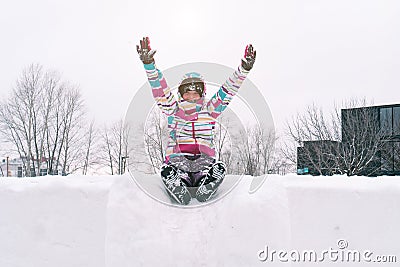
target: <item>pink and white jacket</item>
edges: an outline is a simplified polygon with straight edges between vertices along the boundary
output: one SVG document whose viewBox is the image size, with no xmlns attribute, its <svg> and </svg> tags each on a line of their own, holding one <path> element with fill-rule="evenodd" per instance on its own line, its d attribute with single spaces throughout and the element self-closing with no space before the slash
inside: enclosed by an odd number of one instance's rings
<svg viewBox="0 0 400 267">
<path fill-rule="evenodd" d="M 148 80 L 152 88 L 152 93 L 159 107 L 168 117 L 168 128 L 170 132 L 169 137 L 165 161 L 168 162 L 170 158 L 187 155 L 192 156 L 203 154 L 215 158 L 214 139 L 215 120 L 225 109 L 239 89 L 249 72 L 245 70 L 240 66 L 235 71 L 209 100 L 205 100 L 206 88 L 206 84 L 201 99 L 195 103 L 186 101 L 178 94 L 178 100 L 176 100 L 161 71 L 157 69 L 154 63 L 149 64 L 144 64 Z M 201 78 L 204 83 L 204 79 L 199 73 L 191 72 L 184 75 L 182 80 L 191 77 Z"/>
</svg>

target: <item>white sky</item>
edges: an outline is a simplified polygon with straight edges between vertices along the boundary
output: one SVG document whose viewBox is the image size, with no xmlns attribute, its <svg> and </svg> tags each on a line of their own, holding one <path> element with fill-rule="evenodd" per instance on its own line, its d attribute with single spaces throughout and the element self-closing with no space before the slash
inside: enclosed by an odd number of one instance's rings
<svg viewBox="0 0 400 267">
<path fill-rule="evenodd" d="M 237 68 L 247 43 L 252 43 L 257 51 L 257 60 L 249 77 L 259 88 L 266 98 L 278 129 L 283 126 L 284 121 L 313 102 L 330 109 L 335 101 L 364 96 L 378 104 L 400 103 L 399 83 L 400 57 L 400 1 L 371 0 L 293 1 L 214 1 L 130 1 L 126 0 L 100 1 L 64 0 L 60 1 L 40 0 L 2 1 L 0 12 L 0 97 L 5 97 L 25 66 L 36 62 L 61 72 L 65 78 L 79 85 L 83 94 L 90 114 L 99 123 L 107 123 L 123 117 L 135 92 L 146 80 L 145 73 L 136 53 L 136 45 L 142 36 L 150 36 L 153 49 L 157 49 L 156 59 L 159 69 L 165 69 L 188 62 L 213 62 Z"/>
</svg>

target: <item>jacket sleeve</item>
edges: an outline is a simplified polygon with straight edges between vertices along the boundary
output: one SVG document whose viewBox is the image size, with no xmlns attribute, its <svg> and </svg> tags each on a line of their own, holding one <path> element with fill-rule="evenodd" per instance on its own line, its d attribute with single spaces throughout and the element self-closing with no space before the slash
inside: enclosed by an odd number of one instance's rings
<svg viewBox="0 0 400 267">
<path fill-rule="evenodd" d="M 231 75 L 213 96 L 207 104 L 207 110 L 211 117 L 216 118 L 223 112 L 231 101 L 238 91 L 243 82 L 246 78 L 249 71 L 245 70 L 240 65 L 235 72 Z"/>
<path fill-rule="evenodd" d="M 171 91 L 161 71 L 157 69 L 154 63 L 149 64 L 144 64 L 144 68 L 145 68 L 148 80 L 152 89 L 152 93 L 156 103 L 162 111 L 164 113 L 167 115 L 173 115 L 177 106 L 177 103 L 174 96 Z"/>
</svg>

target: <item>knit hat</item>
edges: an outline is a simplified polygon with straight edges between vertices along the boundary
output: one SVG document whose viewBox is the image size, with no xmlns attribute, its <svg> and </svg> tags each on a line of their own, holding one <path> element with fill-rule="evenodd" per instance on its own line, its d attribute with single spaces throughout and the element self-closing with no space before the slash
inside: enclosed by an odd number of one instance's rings
<svg viewBox="0 0 400 267">
<path fill-rule="evenodd" d="M 204 95 L 205 91 L 205 86 L 203 77 L 198 73 L 194 72 L 190 72 L 185 74 L 182 79 L 179 86 L 178 85 L 178 90 L 181 96 L 185 93 L 189 91 L 196 91 L 201 97 Z"/>
</svg>

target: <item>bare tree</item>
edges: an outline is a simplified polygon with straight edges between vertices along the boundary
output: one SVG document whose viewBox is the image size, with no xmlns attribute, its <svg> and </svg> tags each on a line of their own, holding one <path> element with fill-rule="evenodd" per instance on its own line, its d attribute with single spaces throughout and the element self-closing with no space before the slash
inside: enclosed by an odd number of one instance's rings
<svg viewBox="0 0 400 267">
<path fill-rule="evenodd" d="M 36 64 L 30 66 L 24 70 L 21 76 L 17 81 L 16 86 L 13 90 L 11 98 L 6 102 L 2 103 L 1 112 L 1 120 L 3 133 L 7 140 L 15 144 L 18 152 L 22 158 L 26 159 L 25 172 L 28 176 L 34 176 L 39 173 L 40 163 L 39 157 L 44 153 L 39 149 L 43 147 L 40 143 L 40 136 L 38 136 L 44 126 L 41 119 L 40 110 L 43 103 L 41 98 L 44 86 L 43 82 L 44 78 L 42 67 Z"/>
<path fill-rule="evenodd" d="M 244 169 L 245 174 L 249 175 L 256 176 L 267 173 L 271 162 L 274 149 L 275 142 L 276 140 L 274 132 L 267 129 L 263 129 L 258 125 L 254 125 L 256 126 L 247 127 L 246 131 L 240 131 L 240 138 L 238 138 L 235 146 L 237 151 L 238 157 L 238 163 L 239 167 Z"/>
<path fill-rule="evenodd" d="M 128 138 L 131 127 L 130 125 L 124 123 L 122 119 L 121 119 L 109 127 L 105 126 L 103 129 L 101 136 L 102 142 L 101 157 L 103 160 L 99 161 L 99 163 L 109 168 L 112 175 L 119 175 L 124 173 L 126 165 L 126 159 L 129 154 L 129 140 Z"/>
<path fill-rule="evenodd" d="M 85 135 L 84 140 L 86 141 L 84 142 L 85 148 L 85 154 L 82 172 L 83 175 L 87 175 L 88 170 L 91 164 L 96 162 L 92 160 L 93 148 L 95 144 L 96 139 L 94 123 L 94 120 L 92 120 L 89 126 L 89 128 Z"/>
<path fill-rule="evenodd" d="M 23 71 L 21 76 L 17 81 L 15 86 L 9 99 L 1 103 L 0 110 L 1 116 L 0 121 L 2 133 L 6 140 L 14 145 L 17 152 L 24 161 L 24 173 L 28 176 L 32 176 L 41 175 L 41 168 L 47 175 L 47 172 L 52 174 L 57 165 L 62 162 L 64 171 L 69 164 L 68 152 L 75 136 L 74 129 L 77 129 L 78 121 L 83 115 L 81 95 L 77 89 L 73 89 L 64 82 L 61 82 L 61 78 L 57 73 L 49 71 L 44 71 L 42 66 L 38 64 L 32 64 Z M 65 154 L 60 162 L 61 151 Z"/>
<path fill-rule="evenodd" d="M 286 144 L 282 149 L 283 154 L 292 162 L 296 159 L 301 166 L 305 161 L 312 170 L 312 173 L 322 175 L 336 173 L 345 173 L 349 176 L 363 174 L 372 175 L 377 169 L 377 155 L 382 146 L 382 135 L 379 123 L 379 118 L 378 109 L 372 107 L 368 107 L 364 99 L 357 99 L 346 102 L 344 105 L 347 109 L 341 109 L 336 106 L 335 110 L 331 114 L 330 118 L 326 117 L 320 108 L 314 105 L 308 107 L 305 113 L 299 114 L 295 117 L 286 125 L 288 136 L 292 139 L 292 144 Z M 297 146 L 297 151 L 293 150 Z M 297 154 L 298 158 L 293 156 Z"/>
<path fill-rule="evenodd" d="M 268 173 L 275 174 L 286 175 L 286 174 L 295 172 L 296 166 L 294 165 L 283 157 L 282 155 L 276 155 L 271 159 L 270 168 L 268 171 Z M 279 150 L 275 152 L 279 154 Z"/>
<path fill-rule="evenodd" d="M 115 158 L 113 157 L 113 153 L 112 149 L 113 143 L 112 143 L 110 135 L 109 130 L 106 126 L 103 130 L 102 136 L 104 143 L 103 151 L 106 155 L 105 159 L 106 164 L 110 169 L 111 176 L 112 175 L 114 175 L 114 166 Z"/>
<path fill-rule="evenodd" d="M 165 158 L 165 152 L 167 145 L 169 135 L 168 126 L 167 122 L 161 111 L 155 106 L 150 113 L 144 127 L 144 139 L 147 156 L 148 160 L 142 157 L 142 162 L 146 162 L 150 161 L 150 163 L 153 173 L 157 173 L 161 166 Z"/>
<path fill-rule="evenodd" d="M 260 173 L 264 174 L 268 173 L 271 165 L 272 167 L 273 158 L 275 151 L 275 146 L 277 139 L 276 134 L 275 136 L 275 131 L 271 130 L 266 130 L 261 128 L 259 137 L 261 140 L 260 139 L 261 151 L 261 169 Z M 281 165 L 283 164 L 282 162 Z"/>
<path fill-rule="evenodd" d="M 340 150 L 338 154 L 340 158 L 340 167 L 348 176 L 357 175 L 372 175 L 380 168 L 378 152 L 382 150 L 384 143 L 381 141 L 385 139 L 384 128 L 380 128 L 379 109 L 372 107 L 366 107 L 364 102 L 361 107 L 349 109 L 342 109 L 341 114 L 342 134 Z"/>
<path fill-rule="evenodd" d="M 291 139 L 292 142 L 285 142 L 281 148 L 281 151 L 285 158 L 291 162 L 302 166 L 304 162 L 307 162 L 310 173 L 317 174 L 334 173 L 338 168 L 339 161 L 338 163 L 336 155 L 339 148 L 337 146 L 340 139 L 340 134 L 338 131 L 340 124 L 333 115 L 331 120 L 327 119 L 321 108 L 313 104 L 305 109 L 307 110 L 302 114 L 297 114 L 290 123 L 286 122 L 287 134 Z"/>
<path fill-rule="evenodd" d="M 296 147 L 293 148 L 288 145 L 293 144 L 288 142 L 281 137 L 278 138 L 275 132 L 275 142 L 273 152 L 270 157 L 270 164 L 268 169 L 268 173 L 275 174 L 286 175 L 284 174 L 296 172 L 297 167 L 296 164 Z"/>
<path fill-rule="evenodd" d="M 232 130 L 230 118 L 225 115 L 229 113 L 223 113 L 217 118 L 216 122 L 216 126 L 214 131 L 215 135 L 214 136 L 214 140 L 216 155 L 217 160 L 224 162 L 227 169 L 227 173 L 234 173 L 233 162 L 234 162 L 232 141 L 231 139 L 233 135 L 233 128 Z"/>
<path fill-rule="evenodd" d="M 83 104 L 82 99 L 80 93 L 76 88 L 70 87 L 70 89 L 65 93 L 64 98 L 64 103 L 62 121 L 62 147 L 61 145 L 62 150 L 59 153 L 59 158 L 58 160 L 61 164 L 63 173 L 72 172 L 78 169 L 80 169 L 81 165 L 75 162 L 82 162 L 82 157 L 78 156 L 80 151 L 81 153 L 80 142 L 82 134 L 82 128 Z M 72 168 L 70 167 L 75 166 Z"/>
<path fill-rule="evenodd" d="M 296 167 L 297 163 L 297 147 L 298 147 L 297 143 L 291 140 L 283 140 L 285 141 L 281 141 L 278 147 L 277 151 L 282 159 L 283 160 L 289 164 Z"/>
<path fill-rule="evenodd" d="M 62 114 L 64 97 L 63 96 L 64 92 L 66 89 L 64 83 L 56 89 L 55 95 L 52 115 L 49 122 L 48 126 L 46 130 L 46 143 L 48 159 L 48 169 L 50 174 L 54 174 L 58 173 L 58 156 L 60 148 L 62 145 L 61 139 L 62 141 Z"/>
</svg>

